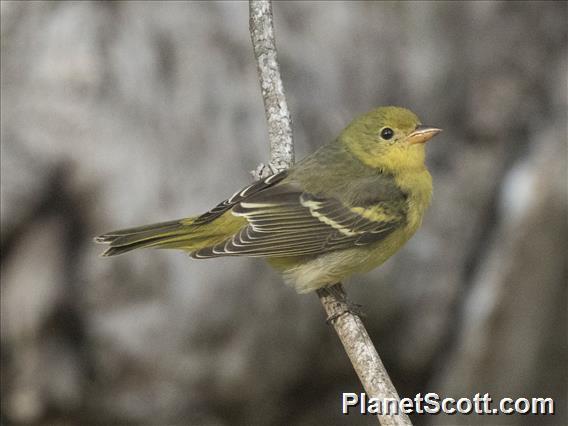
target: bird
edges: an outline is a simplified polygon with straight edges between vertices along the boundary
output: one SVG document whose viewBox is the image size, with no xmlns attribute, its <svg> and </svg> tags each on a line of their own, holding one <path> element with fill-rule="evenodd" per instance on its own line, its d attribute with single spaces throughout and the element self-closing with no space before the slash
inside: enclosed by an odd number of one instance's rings
<svg viewBox="0 0 568 426">
<path fill-rule="evenodd" d="M 114 256 L 140 248 L 178 249 L 187 252 L 194 260 L 229 256 L 264 257 L 299 294 L 333 286 L 356 273 L 365 273 L 379 266 L 399 250 L 418 229 L 431 200 L 432 178 L 425 164 L 425 142 L 441 132 L 440 128 L 423 125 L 415 113 L 402 107 L 384 106 L 372 110 L 356 118 L 331 142 L 324 145 L 291 167 L 250 184 L 202 215 L 105 233 L 94 240 L 109 246 L 101 256 Z"/>
</svg>

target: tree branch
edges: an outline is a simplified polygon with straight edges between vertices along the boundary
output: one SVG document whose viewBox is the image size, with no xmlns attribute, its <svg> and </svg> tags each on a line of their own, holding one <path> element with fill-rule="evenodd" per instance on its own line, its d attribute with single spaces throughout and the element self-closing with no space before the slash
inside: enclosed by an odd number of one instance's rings
<svg viewBox="0 0 568 426">
<path fill-rule="evenodd" d="M 369 398 L 378 398 L 382 401 L 386 399 L 400 401 L 399 396 L 380 358 L 360 317 L 352 312 L 352 307 L 340 282 L 330 287 L 317 290 L 318 296 L 339 337 L 352 364 Z M 407 414 L 388 415 L 378 414 L 380 425 L 385 426 L 407 426 L 412 424 Z"/>
<path fill-rule="evenodd" d="M 291 125 L 291 119 L 285 96 L 277 58 L 277 52 L 275 42 L 272 8 L 271 1 L 255 0 L 249 0 L 249 26 L 255 58 L 256 58 L 262 97 L 263 98 L 268 128 L 271 160 L 268 166 L 261 164 L 253 173 L 258 178 L 265 177 L 282 170 L 289 168 L 294 162 L 294 150 Z"/>
<path fill-rule="evenodd" d="M 261 164 L 253 173 L 258 179 L 289 167 L 294 163 L 294 150 L 290 115 L 287 105 L 277 60 L 271 0 L 249 0 L 249 11 L 250 15 L 249 26 L 254 52 L 257 63 L 261 89 L 268 126 L 271 158 L 268 166 Z M 399 400 L 398 395 L 374 346 L 359 316 L 352 312 L 342 285 L 338 283 L 331 287 L 318 290 L 317 294 L 340 339 L 369 398 L 376 398 L 383 400 L 387 398 Z M 378 414 L 379 422 L 383 425 L 412 425 L 406 414 L 392 415 Z"/>
</svg>

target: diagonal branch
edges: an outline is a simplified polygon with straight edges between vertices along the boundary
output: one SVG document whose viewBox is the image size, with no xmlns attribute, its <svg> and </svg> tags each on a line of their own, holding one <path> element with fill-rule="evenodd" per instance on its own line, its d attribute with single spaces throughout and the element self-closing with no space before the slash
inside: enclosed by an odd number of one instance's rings
<svg viewBox="0 0 568 426">
<path fill-rule="evenodd" d="M 400 398 L 384 366 L 360 317 L 352 312 L 351 304 L 348 300 L 342 285 L 338 283 L 328 288 L 322 288 L 317 291 L 318 296 L 329 318 L 332 318 L 331 322 L 342 343 L 349 358 L 365 390 L 368 398 L 377 398 L 382 401 L 397 401 L 400 408 Z M 407 414 L 394 415 L 378 413 L 380 425 L 385 426 L 407 426 L 412 424 Z"/>
<path fill-rule="evenodd" d="M 268 166 L 261 164 L 254 173 L 255 177 L 259 178 L 290 167 L 294 162 L 294 151 L 290 115 L 286 101 L 278 63 L 275 42 L 271 0 L 249 0 L 249 10 L 250 16 L 249 27 L 255 56 L 257 63 L 261 89 L 268 125 L 271 159 Z M 399 397 L 373 344 L 359 316 L 352 312 L 342 285 L 338 283 L 331 287 L 318 290 L 317 294 L 336 331 L 369 398 L 387 399 L 399 401 Z M 392 415 L 378 414 L 380 425 L 412 425 L 406 414 Z"/>
<path fill-rule="evenodd" d="M 262 98 L 263 98 L 268 128 L 271 158 L 268 166 L 261 164 L 254 173 L 257 178 L 263 177 L 288 168 L 294 163 L 294 150 L 291 125 L 291 119 L 284 92 L 276 51 L 271 1 L 250 0 L 249 5 L 249 28 L 258 69 Z"/>
</svg>

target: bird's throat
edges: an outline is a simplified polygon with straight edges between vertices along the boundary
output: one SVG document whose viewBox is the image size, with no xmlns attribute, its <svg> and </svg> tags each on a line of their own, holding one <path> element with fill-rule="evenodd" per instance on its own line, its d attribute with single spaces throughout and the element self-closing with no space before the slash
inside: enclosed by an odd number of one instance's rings
<svg viewBox="0 0 568 426">
<path fill-rule="evenodd" d="M 425 152 L 424 145 L 420 144 L 408 146 L 395 147 L 393 146 L 386 149 L 379 145 L 356 143 L 351 143 L 346 145 L 348 150 L 360 161 L 367 166 L 393 175 L 408 173 L 418 173 L 425 169 Z"/>
</svg>

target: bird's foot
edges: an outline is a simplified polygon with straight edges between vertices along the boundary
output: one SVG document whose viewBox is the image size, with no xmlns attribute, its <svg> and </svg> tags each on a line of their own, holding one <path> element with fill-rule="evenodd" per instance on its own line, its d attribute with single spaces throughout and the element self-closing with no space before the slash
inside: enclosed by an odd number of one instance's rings
<svg viewBox="0 0 568 426">
<path fill-rule="evenodd" d="M 360 318 L 365 318 L 366 314 L 362 310 L 362 305 L 346 300 L 348 301 L 344 301 L 345 305 L 338 309 L 335 313 L 331 315 L 326 319 L 326 323 L 332 326 L 334 322 L 340 317 L 348 313 L 358 316 Z"/>
<path fill-rule="evenodd" d="M 360 318 L 367 317 L 362 310 L 362 305 L 355 303 L 348 299 L 345 293 L 341 287 L 333 286 L 318 290 L 324 292 L 326 292 L 333 297 L 335 303 L 335 307 L 334 312 L 326 318 L 326 323 L 331 325 L 340 317 L 348 313 L 358 316 Z"/>
</svg>

